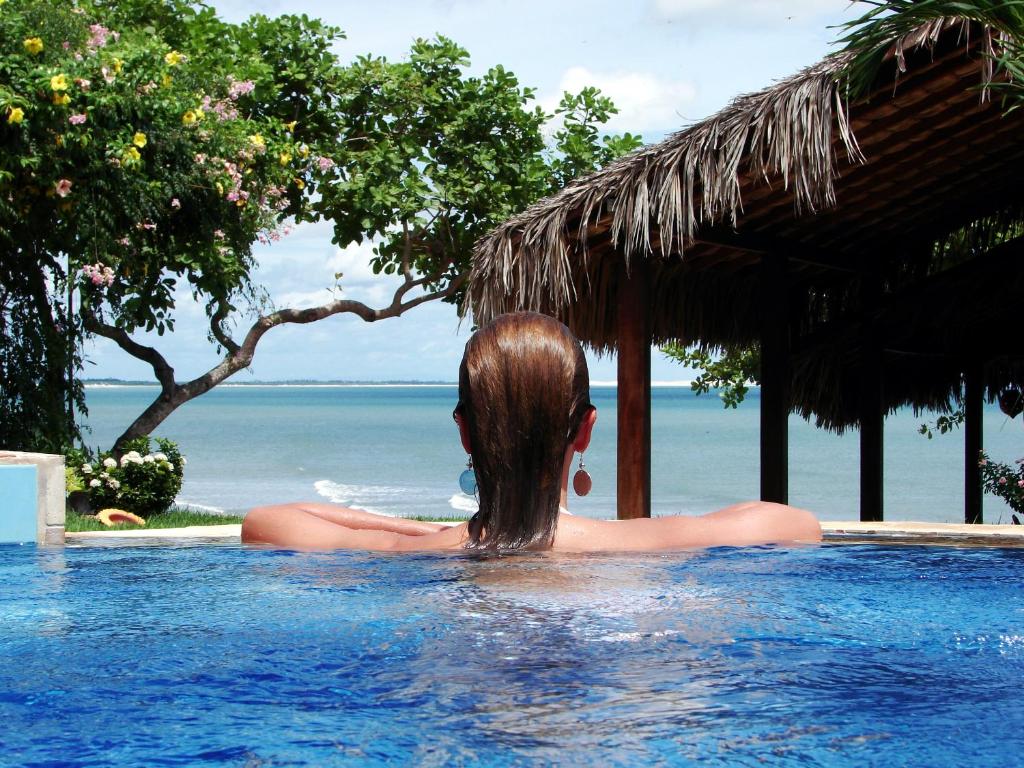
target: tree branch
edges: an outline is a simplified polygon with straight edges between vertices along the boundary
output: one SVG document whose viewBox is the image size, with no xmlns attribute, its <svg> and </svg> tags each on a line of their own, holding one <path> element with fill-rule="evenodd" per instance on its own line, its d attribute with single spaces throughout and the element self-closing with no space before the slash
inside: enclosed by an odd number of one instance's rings
<svg viewBox="0 0 1024 768">
<path fill-rule="evenodd" d="M 175 390 L 174 370 L 163 356 L 156 349 L 142 345 L 133 340 L 125 330 L 102 322 L 87 304 L 83 303 L 80 310 L 84 327 L 90 332 L 114 341 L 117 345 L 129 354 L 151 365 L 155 375 L 162 388 L 162 396 L 171 397 Z"/>
<path fill-rule="evenodd" d="M 228 304 L 223 299 L 217 302 L 217 308 L 210 319 L 210 328 L 213 336 L 229 354 L 233 354 L 237 352 L 239 348 L 237 343 L 228 335 L 224 328 L 223 324 L 231 310 Z"/>
<path fill-rule="evenodd" d="M 410 272 L 396 290 L 390 305 L 378 310 L 356 300 L 341 299 L 307 309 L 282 309 L 257 319 L 247 333 L 241 345 L 233 344 L 220 362 L 204 374 L 184 384 L 175 384 L 173 370 L 156 350 L 133 341 L 124 330 L 102 323 L 88 310 L 83 310 L 83 319 L 89 331 L 113 340 L 128 353 L 151 364 L 162 385 L 161 395 L 135 420 L 115 442 L 114 449 L 117 453 L 128 440 L 151 433 L 179 406 L 205 393 L 251 363 L 260 340 L 271 328 L 290 323 L 305 324 L 343 313 L 353 313 L 368 323 L 398 316 L 420 304 L 452 296 L 461 288 L 467 278 L 467 274 L 458 275 L 442 289 L 424 293 L 406 301 L 404 297 L 411 290 L 439 279 L 449 264 L 434 273 L 413 280 Z"/>
</svg>

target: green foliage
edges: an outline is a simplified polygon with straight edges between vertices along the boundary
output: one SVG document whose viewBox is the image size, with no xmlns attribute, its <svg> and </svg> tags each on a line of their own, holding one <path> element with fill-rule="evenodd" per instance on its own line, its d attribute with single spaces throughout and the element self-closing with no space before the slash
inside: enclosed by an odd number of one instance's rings
<svg viewBox="0 0 1024 768">
<path fill-rule="evenodd" d="M 87 333 L 173 332 L 177 297 L 185 286 L 208 312 L 211 342 L 231 350 L 227 330 L 238 313 L 263 311 L 266 294 L 252 282 L 252 244 L 279 239 L 296 222 L 330 218 L 338 245 L 374 241 L 374 270 L 418 277 L 427 292 L 462 286 L 474 242 L 490 228 L 576 176 L 640 145 L 636 136 L 600 136 L 598 127 L 616 112 L 612 102 L 592 88 L 564 98 L 554 116 L 561 121 L 549 144 L 544 137 L 547 116 L 513 74 L 498 66 L 478 77 L 467 75 L 468 53 L 450 40 L 416 41 L 406 62 L 365 56 L 342 68 L 331 50 L 341 31 L 305 16 L 253 17 L 241 24 L 226 23 L 199 0 L 6 0 L 0 22 L 0 249 L 12 270 L 3 274 L 0 308 L 9 293 L 21 301 L 0 318 L 0 362 L 20 393 L 18 425 L 37 425 L 59 445 L 77 438 L 68 402 L 84 407 L 80 388 L 67 373 L 79 369 L 81 342 Z M 38 338 L 16 339 L 21 327 L 35 328 Z M 19 287 L 28 280 L 42 299 Z M 52 419 L 40 418 L 44 407 L 53 409 Z"/>
<path fill-rule="evenodd" d="M 1024 458 L 1016 460 L 1015 467 L 1010 465 L 992 461 L 983 451 L 979 461 L 982 477 L 984 490 L 1004 500 L 1015 512 L 1024 513 Z"/>
<path fill-rule="evenodd" d="M 66 466 L 65 471 L 65 481 L 66 493 L 69 494 L 85 490 L 86 486 L 80 472 L 77 467 L 70 466 Z"/>
<path fill-rule="evenodd" d="M 126 443 L 124 452 L 119 459 L 109 452 L 102 452 L 94 460 L 84 459 L 81 451 L 68 454 L 68 464 L 88 493 L 91 506 L 96 510 L 112 507 L 132 512 L 146 518 L 166 512 L 172 505 L 181 487 L 185 462 L 174 442 L 166 439 L 157 438 L 158 451 L 150 453 L 150 437 L 140 437 Z"/>
<path fill-rule="evenodd" d="M 925 436 L 929 439 L 933 439 L 935 432 L 945 435 L 953 431 L 962 425 L 965 419 L 965 412 L 961 409 L 957 409 L 948 414 L 941 415 L 933 422 L 921 424 L 918 429 L 918 433 Z"/>
<path fill-rule="evenodd" d="M 756 347 L 739 347 L 723 349 L 710 349 L 699 347 L 687 347 L 676 344 L 669 344 L 660 349 L 665 355 L 681 364 L 702 371 L 691 383 L 691 389 L 698 394 L 705 394 L 713 389 L 717 390 L 725 408 L 736 408 L 745 398 L 751 382 L 757 383 L 760 375 L 760 350 Z"/>
<path fill-rule="evenodd" d="M 892 44 L 926 23 L 943 18 L 970 20 L 984 25 L 1005 39 L 997 40 L 993 51 L 985 54 L 992 58 L 994 72 L 1007 75 L 1010 79 L 998 78 L 992 87 L 1003 94 L 1007 110 L 1011 111 L 1024 103 L 1024 47 L 1024 3 L 1019 0 L 878 0 L 860 0 L 871 9 L 844 25 L 846 34 L 838 41 L 857 53 L 847 72 L 851 98 L 857 98 L 868 93 Z"/>
<path fill-rule="evenodd" d="M 251 304 L 259 295 L 250 282 L 252 243 L 279 237 L 287 215 L 300 215 L 307 201 L 306 182 L 320 175 L 323 162 L 299 134 L 326 144 L 321 133 L 334 137 L 333 114 L 322 108 L 336 69 L 329 48 L 339 32 L 305 17 L 255 18 L 242 25 L 226 24 L 201 3 L 182 0 L 117 0 L 75 3 L 70 0 L 6 0 L 0 17 L 0 307 L 0 444 L 9 448 L 57 451 L 80 438 L 72 415 L 86 406 L 74 372 L 80 368 L 84 317 L 127 330 L 173 331 L 176 288 L 185 284 L 219 321 L 241 303 Z M 316 114 L 306 127 L 292 122 Z"/>
<path fill-rule="evenodd" d="M 595 88 L 564 97 L 554 117 L 563 119 L 550 147 L 545 141 L 544 126 L 553 117 L 532 104 L 535 94 L 499 65 L 479 77 L 467 76 L 468 52 L 443 36 L 434 41 L 416 40 L 407 61 L 392 62 L 376 57 L 362 57 L 346 68 L 340 80 L 337 109 L 346 116 L 337 167 L 314 207 L 318 215 L 335 221 L 335 241 L 340 247 L 370 239 L 375 243 L 373 266 L 376 273 L 397 274 L 407 266 L 413 273 L 431 277 L 430 287 L 442 288 L 467 272 L 474 242 L 496 224 L 557 189 L 578 174 L 592 170 L 640 144 L 638 136 L 599 137 L 597 127 L 617 111 Z"/>
<path fill-rule="evenodd" d="M 72 408 L 85 411 L 84 395 L 81 383 L 68 380 L 68 372 L 78 367 L 80 358 L 76 325 L 69 321 L 66 305 L 62 300 L 66 283 L 60 264 L 42 264 L 23 253 L 5 251 L 6 232 L 0 223 L 0 448 L 57 453 L 80 437 L 74 421 L 69 415 Z"/>
</svg>

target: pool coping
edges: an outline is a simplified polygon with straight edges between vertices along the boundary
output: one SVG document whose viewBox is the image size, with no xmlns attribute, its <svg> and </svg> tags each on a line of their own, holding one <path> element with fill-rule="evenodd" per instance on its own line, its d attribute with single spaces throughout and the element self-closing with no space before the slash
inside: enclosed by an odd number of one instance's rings
<svg viewBox="0 0 1024 768">
<path fill-rule="evenodd" d="M 1012 525 L 975 525 L 905 521 L 867 522 L 857 521 L 822 521 L 823 539 L 826 543 L 883 543 L 949 546 L 987 546 L 1000 547 L 1015 546 L 1024 547 L 1024 526 Z M 160 541 L 190 543 L 220 543 L 240 541 L 241 524 L 225 524 L 179 528 L 106 531 L 71 532 L 65 533 L 67 544 L 112 544 L 117 540 L 126 540 L 126 544 Z"/>
</svg>

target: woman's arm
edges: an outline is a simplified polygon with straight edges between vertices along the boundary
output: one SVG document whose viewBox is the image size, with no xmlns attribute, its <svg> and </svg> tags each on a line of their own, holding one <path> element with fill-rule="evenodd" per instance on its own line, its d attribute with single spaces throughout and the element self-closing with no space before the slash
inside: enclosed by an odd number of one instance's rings
<svg viewBox="0 0 1024 768">
<path fill-rule="evenodd" d="M 355 549 L 385 551 L 407 551 L 452 549 L 460 547 L 465 537 L 465 526 L 443 527 L 440 531 L 414 534 L 367 528 L 351 528 L 305 509 L 303 504 L 287 504 L 278 506 L 255 508 L 248 513 L 242 525 L 242 541 L 246 543 L 261 543 L 296 549 Z M 339 512 L 337 517 L 345 517 L 345 512 Z"/>
<path fill-rule="evenodd" d="M 649 551 L 724 546 L 745 546 L 777 543 L 816 542 L 821 540 L 821 528 L 814 515 L 807 511 L 785 505 L 756 501 L 737 504 L 700 516 L 676 516 L 614 521 L 593 520 L 580 517 L 560 516 L 554 548 L 573 551 Z"/>
<path fill-rule="evenodd" d="M 407 535 L 425 535 L 443 530 L 449 527 L 438 523 L 417 521 L 404 518 L 381 515 L 333 504 L 317 502 L 295 502 L 293 503 L 256 508 L 249 514 L 258 510 L 266 510 L 265 514 L 273 514 L 285 510 L 298 510 L 347 528 L 359 530 L 372 530 L 399 533 Z"/>
</svg>

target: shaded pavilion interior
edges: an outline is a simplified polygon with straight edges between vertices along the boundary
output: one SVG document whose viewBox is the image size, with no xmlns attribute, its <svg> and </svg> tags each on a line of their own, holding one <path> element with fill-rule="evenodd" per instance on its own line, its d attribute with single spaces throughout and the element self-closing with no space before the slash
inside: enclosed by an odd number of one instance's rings
<svg viewBox="0 0 1024 768">
<path fill-rule="evenodd" d="M 982 87 L 992 75 L 983 51 L 994 37 L 978 26 L 950 18 L 893 43 L 868 96 L 848 103 L 844 83 L 854 53 L 839 53 L 768 89 L 738 98 L 720 113 L 611 164 L 505 222 L 477 244 L 468 305 L 477 324 L 515 309 L 544 312 L 562 320 L 590 349 L 618 352 L 619 380 L 618 517 L 650 515 L 650 346 L 670 342 L 718 348 L 761 345 L 761 497 L 769 501 L 788 501 L 788 415 L 794 411 L 832 431 L 859 428 L 861 445 L 861 520 L 883 519 L 883 418 L 898 407 L 965 410 L 965 521 L 982 523 L 982 490 L 977 458 L 982 447 L 982 404 L 1024 383 L 1024 346 L 1018 297 L 1024 296 L 1024 108 L 1007 114 L 1001 100 Z"/>
</svg>

